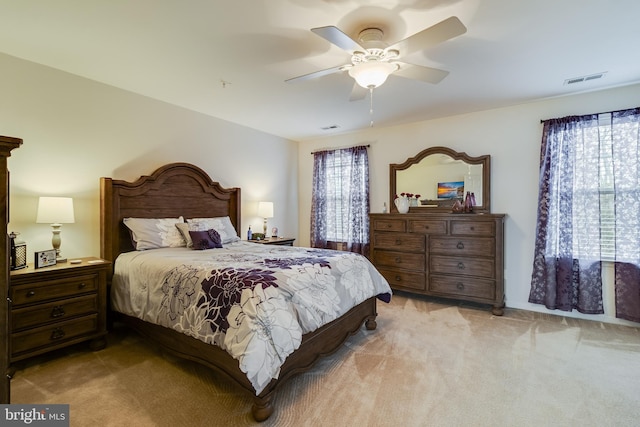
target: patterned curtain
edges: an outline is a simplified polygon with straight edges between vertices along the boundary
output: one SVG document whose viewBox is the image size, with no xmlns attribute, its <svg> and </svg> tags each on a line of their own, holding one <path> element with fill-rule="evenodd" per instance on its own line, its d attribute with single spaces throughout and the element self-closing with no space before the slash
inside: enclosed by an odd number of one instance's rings
<svg viewBox="0 0 640 427">
<path fill-rule="evenodd" d="M 583 313 L 594 314 L 603 313 L 602 290 L 602 262 L 613 262 L 615 267 L 616 317 L 640 322 L 640 136 L 639 132 L 640 108 L 610 113 L 552 119 L 544 122 L 540 162 L 538 216 L 531 288 L 529 302 L 543 304 L 548 308 L 569 311 L 575 309 Z"/>
<path fill-rule="evenodd" d="M 368 255 L 369 247 L 369 173 L 367 147 L 363 146 L 342 149 L 314 152 L 314 162 L 311 217 L 311 246 L 317 248 L 326 248 L 335 249 L 340 244 L 344 244 L 346 250 Z"/>
</svg>

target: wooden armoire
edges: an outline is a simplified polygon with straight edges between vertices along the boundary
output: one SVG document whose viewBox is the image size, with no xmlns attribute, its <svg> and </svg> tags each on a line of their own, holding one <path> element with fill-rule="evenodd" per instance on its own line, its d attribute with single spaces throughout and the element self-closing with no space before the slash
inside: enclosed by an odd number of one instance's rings
<svg viewBox="0 0 640 427">
<path fill-rule="evenodd" d="M 9 356 L 10 352 L 9 345 L 8 317 L 9 313 L 8 286 L 9 282 L 9 245 L 7 225 L 9 221 L 9 176 L 7 164 L 7 158 L 11 155 L 11 151 L 19 147 L 22 143 L 22 139 L 4 136 L 0 136 L 0 207 L 2 220 L 0 222 L 2 229 L 0 233 L 0 287 L 2 294 L 2 302 L 0 305 L 0 344 L 1 348 L 0 355 L 0 404 L 7 404 L 10 400 L 10 379 L 8 375 L 9 365 Z"/>
</svg>

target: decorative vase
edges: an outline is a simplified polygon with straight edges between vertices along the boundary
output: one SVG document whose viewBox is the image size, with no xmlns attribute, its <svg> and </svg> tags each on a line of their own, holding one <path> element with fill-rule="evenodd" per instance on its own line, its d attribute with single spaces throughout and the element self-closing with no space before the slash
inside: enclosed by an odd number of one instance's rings
<svg viewBox="0 0 640 427">
<path fill-rule="evenodd" d="M 469 191 L 468 193 L 467 191 L 466 196 L 464 202 L 464 210 L 466 213 L 470 213 L 473 212 L 473 208 L 471 196 Z"/>
<path fill-rule="evenodd" d="M 395 199 L 394 202 L 399 213 L 406 214 L 409 210 L 409 201 L 406 196 L 402 196 Z"/>
</svg>

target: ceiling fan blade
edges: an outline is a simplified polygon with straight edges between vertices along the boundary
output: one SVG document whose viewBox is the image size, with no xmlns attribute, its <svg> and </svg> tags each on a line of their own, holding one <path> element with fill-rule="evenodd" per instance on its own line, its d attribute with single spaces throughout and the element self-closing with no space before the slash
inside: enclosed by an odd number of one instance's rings
<svg viewBox="0 0 640 427">
<path fill-rule="evenodd" d="M 367 51 L 362 46 L 335 26 L 326 26 L 324 27 L 312 28 L 311 31 L 335 45 L 344 50 L 351 51 Z"/>
<path fill-rule="evenodd" d="M 367 95 L 369 91 L 368 89 L 362 87 L 356 83 L 354 83 L 349 99 L 349 101 L 358 101 L 364 99 Z"/>
<path fill-rule="evenodd" d="M 453 16 L 436 24 L 390 46 L 389 49 L 394 49 L 398 50 L 404 55 L 417 51 L 426 49 L 441 43 L 455 37 L 466 33 L 467 29 L 457 17 Z"/>
<path fill-rule="evenodd" d="M 419 80 L 427 83 L 436 84 L 445 78 L 449 73 L 448 71 L 412 64 L 401 62 L 393 62 L 396 63 L 400 66 L 399 70 L 395 71 L 393 75 L 411 79 Z"/>
<path fill-rule="evenodd" d="M 326 69 L 295 77 L 285 80 L 285 82 L 290 83 L 312 79 L 320 77 L 338 72 L 343 71 L 343 65 L 338 66 Z"/>
</svg>

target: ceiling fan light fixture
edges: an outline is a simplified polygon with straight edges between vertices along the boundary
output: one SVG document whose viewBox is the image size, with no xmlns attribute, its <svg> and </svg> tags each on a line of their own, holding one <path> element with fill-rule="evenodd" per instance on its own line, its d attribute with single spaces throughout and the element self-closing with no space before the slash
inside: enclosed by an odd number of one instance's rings
<svg viewBox="0 0 640 427">
<path fill-rule="evenodd" d="M 377 88 L 385 82 L 388 76 L 399 68 L 397 64 L 380 61 L 370 61 L 357 64 L 348 70 L 349 75 L 354 78 L 358 85 L 367 89 Z"/>
</svg>

